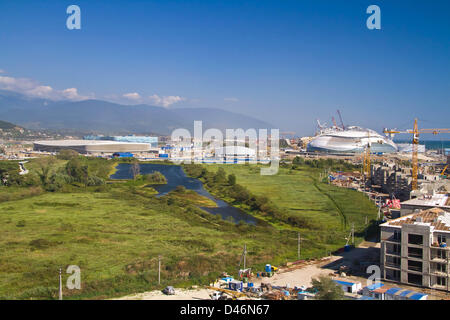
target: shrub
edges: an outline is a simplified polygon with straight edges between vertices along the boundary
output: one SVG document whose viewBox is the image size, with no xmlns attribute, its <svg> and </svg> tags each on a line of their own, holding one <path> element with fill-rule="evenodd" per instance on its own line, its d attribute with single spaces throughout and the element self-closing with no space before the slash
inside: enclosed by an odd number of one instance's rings
<svg viewBox="0 0 450 320">
<path fill-rule="evenodd" d="M 53 192 L 61 190 L 64 185 L 69 184 L 73 181 L 73 180 L 74 179 L 66 174 L 57 173 L 55 174 L 54 174 L 49 178 L 45 188 L 48 191 Z"/>
<path fill-rule="evenodd" d="M 234 174 L 230 174 L 229 176 L 228 174 L 228 184 L 232 186 L 236 184 L 236 176 Z"/>
<path fill-rule="evenodd" d="M 217 183 L 224 183 L 226 180 L 226 173 L 224 169 L 220 167 L 216 173 L 214 177 L 214 182 Z"/>
<path fill-rule="evenodd" d="M 101 186 L 105 184 L 105 181 L 102 179 L 96 176 L 89 176 L 87 180 L 87 186 Z"/>
<path fill-rule="evenodd" d="M 186 192 L 186 188 L 184 186 L 180 185 L 179 185 L 175 188 L 175 192 L 180 193 L 184 193 Z"/>
<path fill-rule="evenodd" d="M 25 220 L 21 220 L 17 222 L 16 226 L 19 227 L 25 227 L 26 223 L 26 221 Z"/>
<path fill-rule="evenodd" d="M 167 183 L 167 181 L 164 175 L 157 171 L 154 172 L 150 174 L 147 174 L 143 175 L 143 180 L 150 183 L 159 183 L 157 184 L 163 183 Z"/>
<path fill-rule="evenodd" d="M 64 160 L 70 160 L 79 156 L 79 153 L 74 150 L 68 149 L 63 149 L 65 150 L 61 150 L 56 157 L 59 159 Z"/>
<path fill-rule="evenodd" d="M 66 165 L 66 171 L 68 175 L 72 177 L 74 181 L 84 183 L 86 184 L 88 179 L 88 166 L 82 163 L 82 161 L 78 158 L 72 158 Z"/>
</svg>

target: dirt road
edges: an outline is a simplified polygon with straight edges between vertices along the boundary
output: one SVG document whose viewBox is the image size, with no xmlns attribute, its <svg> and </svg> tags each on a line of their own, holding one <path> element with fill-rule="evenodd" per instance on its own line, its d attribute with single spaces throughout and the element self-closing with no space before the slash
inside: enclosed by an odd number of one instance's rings
<svg viewBox="0 0 450 320">
<path fill-rule="evenodd" d="M 127 296 L 116 299 L 117 300 L 209 300 L 210 298 L 209 294 L 214 291 L 207 289 L 190 289 L 192 290 L 185 289 L 179 289 L 175 288 L 175 295 L 166 295 L 162 293 L 162 292 L 158 290 L 141 293 Z"/>
</svg>

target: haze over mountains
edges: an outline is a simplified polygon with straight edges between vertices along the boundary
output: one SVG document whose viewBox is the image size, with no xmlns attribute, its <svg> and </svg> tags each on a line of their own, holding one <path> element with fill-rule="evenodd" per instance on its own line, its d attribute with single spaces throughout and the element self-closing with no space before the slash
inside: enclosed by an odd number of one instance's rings
<svg viewBox="0 0 450 320">
<path fill-rule="evenodd" d="M 33 98 L 14 92 L 0 90 L 0 119 L 14 123 L 30 129 L 76 130 L 107 134 L 132 133 L 152 133 L 168 135 L 176 128 L 185 128 L 192 131 L 194 120 L 203 120 L 203 129 L 214 128 L 222 130 L 240 128 L 244 129 L 253 128 L 257 129 L 274 128 L 274 126 L 255 118 L 219 109 L 207 108 L 182 108 L 170 109 L 147 105 L 125 105 L 99 100 L 67 101 L 54 101 L 46 99 Z"/>
</svg>

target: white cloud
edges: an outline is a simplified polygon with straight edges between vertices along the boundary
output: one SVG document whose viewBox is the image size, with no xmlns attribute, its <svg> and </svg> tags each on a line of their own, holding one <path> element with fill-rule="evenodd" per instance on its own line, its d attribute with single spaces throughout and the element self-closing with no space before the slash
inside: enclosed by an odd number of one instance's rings
<svg viewBox="0 0 450 320">
<path fill-rule="evenodd" d="M 62 91 L 63 96 L 70 100 L 75 100 L 80 99 L 81 96 L 84 100 L 86 98 L 84 97 L 83 97 L 78 94 L 78 90 L 75 88 L 68 88 Z"/>
<path fill-rule="evenodd" d="M 141 100 L 142 97 L 136 92 L 132 92 L 134 93 L 129 93 L 123 94 L 123 98 L 124 97 L 128 99 L 137 101 L 140 100 Z"/>
<path fill-rule="evenodd" d="M 0 74 L 6 73 L 6 71 L 2 69 L 0 69 Z"/>
<path fill-rule="evenodd" d="M 53 95 L 54 91 L 52 87 L 48 86 L 38 86 L 26 91 L 28 95 L 45 98 L 49 98 Z"/>
<path fill-rule="evenodd" d="M 18 78 L 0 75 L 0 89 L 16 92 L 32 97 L 36 97 L 53 100 L 64 100 L 79 101 L 94 98 L 94 94 L 84 95 L 79 94 L 77 88 L 68 88 L 61 90 L 55 89 L 47 85 L 43 85 L 32 79 L 26 78 Z M 120 103 L 146 103 L 167 108 L 176 103 L 187 100 L 186 98 L 179 96 L 160 96 L 156 94 L 146 97 L 141 96 L 138 92 L 131 92 L 120 95 L 114 94 L 103 97 L 107 100 Z"/>
<path fill-rule="evenodd" d="M 151 103 L 157 106 L 161 106 L 166 108 L 171 106 L 173 104 L 186 100 L 186 98 L 178 96 L 159 96 L 156 94 L 151 95 L 153 96 L 149 96 L 149 99 Z"/>
<path fill-rule="evenodd" d="M 224 101 L 231 102 L 238 102 L 239 100 L 239 99 L 232 97 L 228 97 L 230 98 L 224 98 Z"/>
<path fill-rule="evenodd" d="M 0 76 L 0 88 L 2 89 L 20 92 L 31 90 L 36 87 L 39 85 L 38 84 L 30 79 L 22 78 L 16 78 L 5 76 Z"/>
<path fill-rule="evenodd" d="M 51 86 L 41 85 L 36 81 L 31 79 L 25 78 L 17 78 L 5 76 L 0 76 L 0 89 L 2 89 L 16 92 L 21 93 L 28 96 L 35 97 L 44 98 L 54 100 L 73 100 L 75 101 L 88 99 L 90 96 L 85 96 L 79 95 L 76 88 L 68 88 L 64 90 L 54 90 Z"/>
</svg>

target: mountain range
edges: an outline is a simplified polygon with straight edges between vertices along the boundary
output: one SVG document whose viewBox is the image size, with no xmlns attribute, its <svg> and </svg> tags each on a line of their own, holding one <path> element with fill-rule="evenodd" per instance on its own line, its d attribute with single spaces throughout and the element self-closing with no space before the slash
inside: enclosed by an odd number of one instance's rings
<svg viewBox="0 0 450 320">
<path fill-rule="evenodd" d="M 194 119 L 203 121 L 203 130 L 210 128 L 216 128 L 223 131 L 228 128 L 233 129 L 242 128 L 269 129 L 275 127 L 270 124 L 252 117 L 224 110 L 211 108 L 168 108 L 146 105 L 123 105 L 101 100 L 65 101 L 56 101 L 38 98 L 33 98 L 14 92 L 0 90 L 0 119 L 15 123 L 29 129 L 73 130 L 87 132 L 109 134 L 151 133 L 155 134 L 168 135 L 176 128 L 186 128 L 192 132 Z"/>
</svg>

